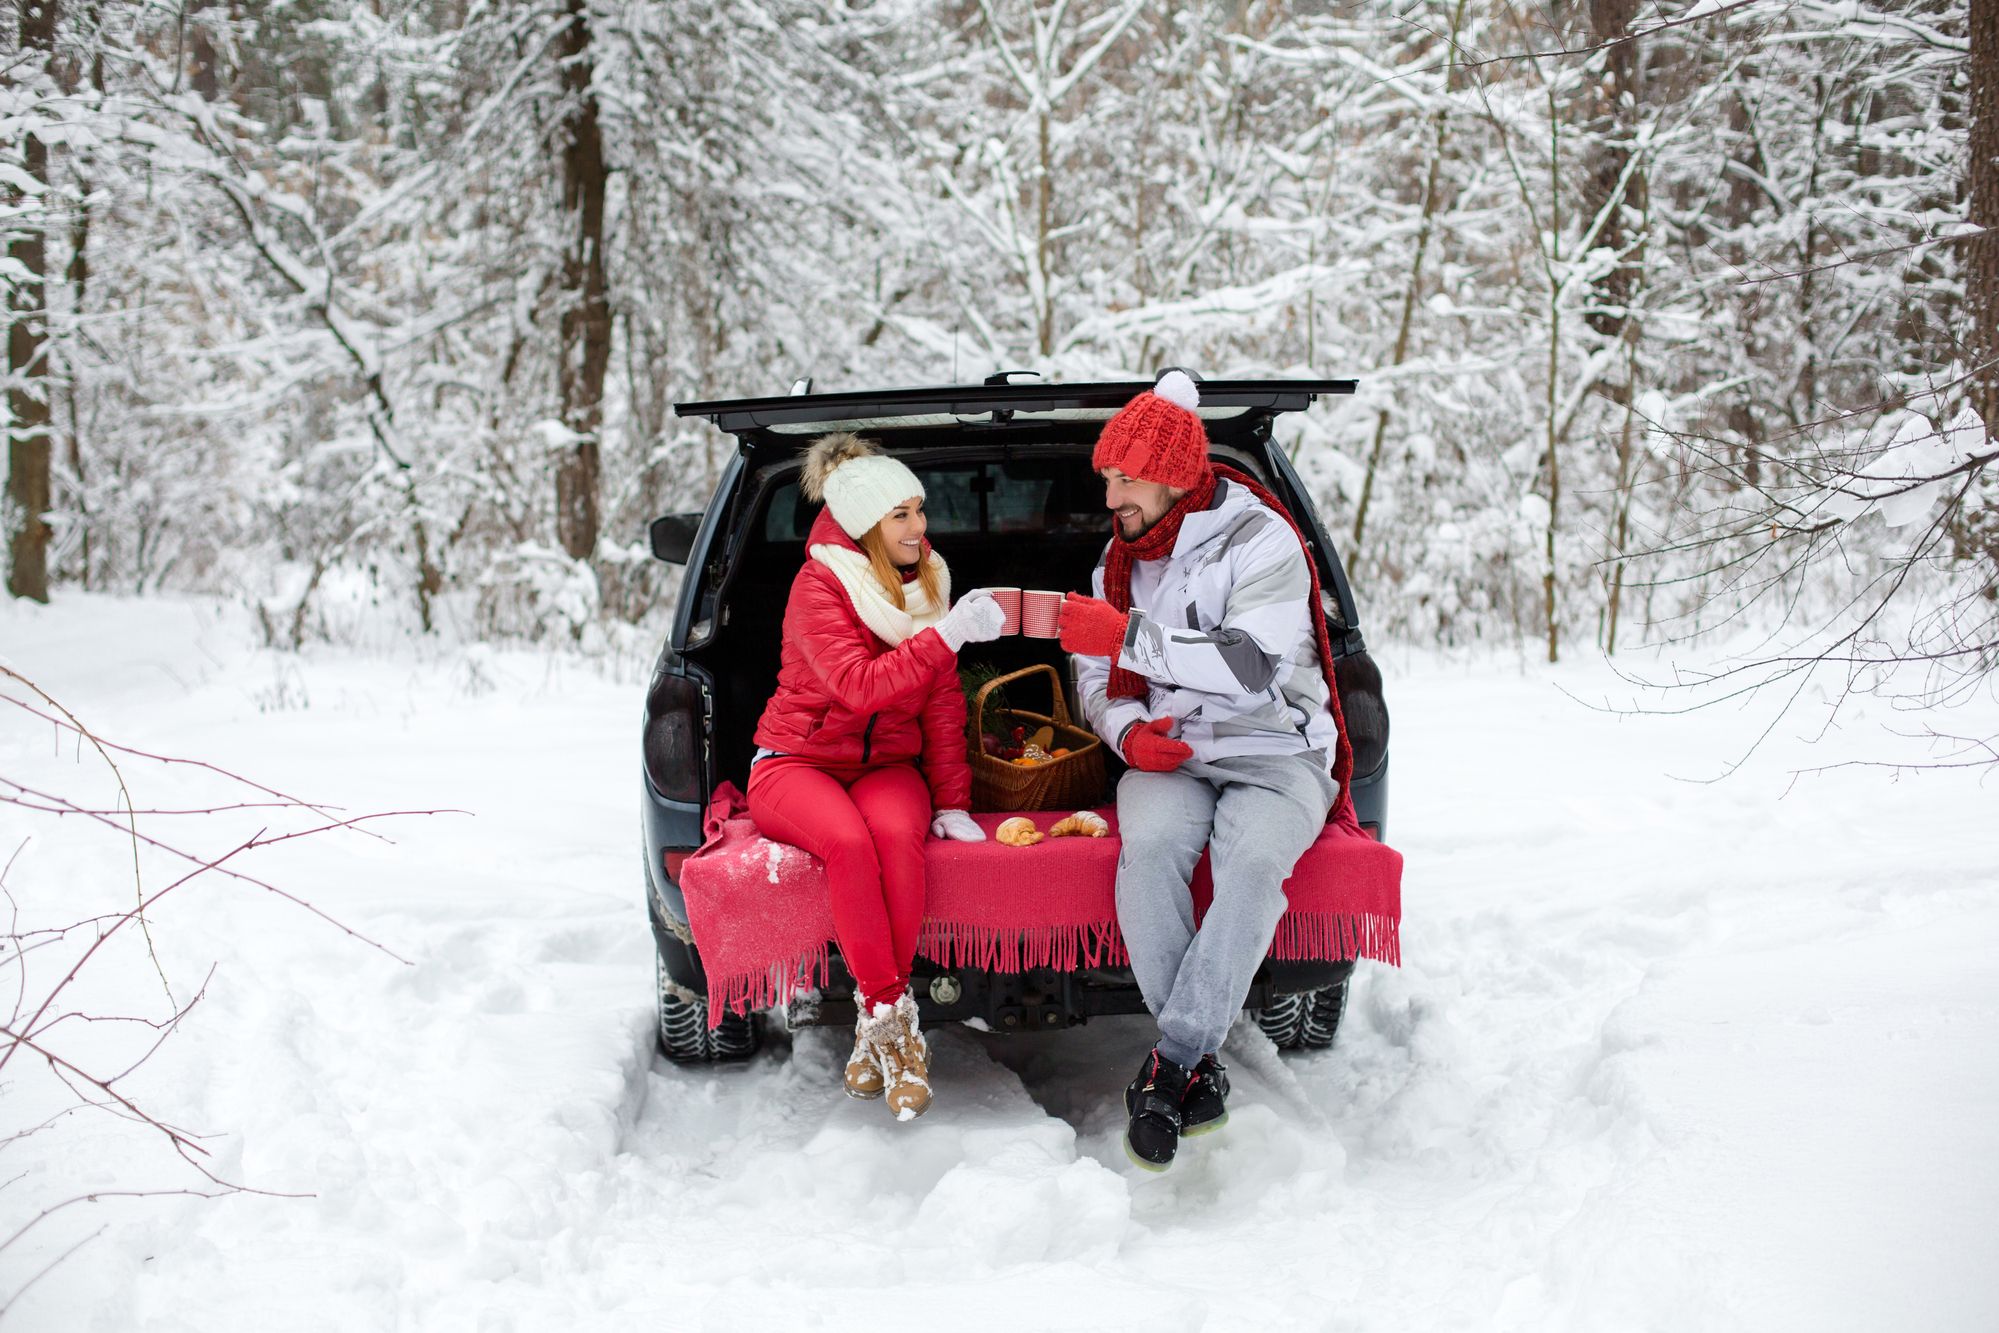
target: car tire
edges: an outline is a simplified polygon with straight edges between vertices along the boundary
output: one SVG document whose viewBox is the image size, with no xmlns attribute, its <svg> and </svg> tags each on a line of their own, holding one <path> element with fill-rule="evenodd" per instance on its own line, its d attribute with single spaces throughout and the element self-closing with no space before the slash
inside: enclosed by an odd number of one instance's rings
<svg viewBox="0 0 1999 1333">
<path fill-rule="evenodd" d="M 1270 1006 L 1255 1012 L 1256 1023 L 1279 1050 L 1315 1050 L 1333 1046 L 1345 1008 L 1349 981 L 1343 981 L 1317 990 L 1278 996 Z"/>
<path fill-rule="evenodd" d="M 762 1046 L 762 1015 L 726 1014 L 718 1025 L 710 1029 L 706 1000 L 688 998 L 683 988 L 673 985 L 663 962 L 656 953 L 657 1043 L 660 1053 L 675 1064 L 702 1064 L 748 1060 Z"/>
</svg>

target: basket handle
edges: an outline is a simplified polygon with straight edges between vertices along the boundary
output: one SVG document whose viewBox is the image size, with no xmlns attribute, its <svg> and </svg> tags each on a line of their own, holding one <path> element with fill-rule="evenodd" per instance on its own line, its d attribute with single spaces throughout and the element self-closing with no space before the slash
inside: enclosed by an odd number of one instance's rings
<svg viewBox="0 0 1999 1333">
<path fill-rule="evenodd" d="M 1060 675 L 1052 665 L 1037 663 L 994 678 L 983 685 L 976 694 L 970 716 L 971 728 L 976 731 L 979 719 L 983 717 L 987 698 L 992 691 L 1013 681 L 1040 673 L 1048 675 L 1053 700 L 1049 715 L 1058 723 L 1065 726 L 1073 726 L 1066 701 Z"/>
</svg>

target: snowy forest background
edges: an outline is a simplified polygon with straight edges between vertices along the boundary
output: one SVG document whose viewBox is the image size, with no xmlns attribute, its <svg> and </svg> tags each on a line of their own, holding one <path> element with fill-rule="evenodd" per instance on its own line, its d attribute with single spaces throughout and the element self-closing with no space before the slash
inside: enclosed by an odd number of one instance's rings
<svg viewBox="0 0 1999 1333">
<path fill-rule="evenodd" d="M 12 0 L 0 6 L 0 277 L 8 324 L 1 671 L 19 728 L 0 728 L 0 975 L 16 992 L 0 1023 L 0 1315 L 33 1328 L 519 1328 L 754 1327 L 910 1308 L 955 1328 L 1134 1327 L 1169 1302 L 1191 1328 L 1638 1328 L 1999 1328 L 1988 1253 L 1999 1195 L 1999 898 L 1989 832 L 1999 745 L 1999 32 L 1999 0 L 1407 0 L 1289 4 L 1231 0 Z M 1363 970 L 1332 1051 L 1282 1059 L 1250 1022 L 1229 1039 L 1234 1122 L 1161 1181 L 1125 1172 L 1123 1085 L 1150 1032 L 1138 1018 L 1017 1037 L 939 1026 L 940 1109 L 906 1127 L 838 1094 L 845 1033 L 779 1029 L 755 1063 L 710 1077 L 658 1058 L 655 960 L 632 843 L 634 706 L 682 573 L 646 553 L 647 520 L 704 506 L 732 444 L 674 401 L 978 379 L 997 370 L 1136 380 L 1176 363 L 1212 376 L 1357 377 L 1361 388 L 1278 424 L 1347 564 L 1396 715 L 1395 845 L 1409 858 L 1403 965 Z"/>
<path fill-rule="evenodd" d="M 1383 3 L 621 0 L 24 0 L 9 8 L 0 145 L 7 241 L 10 588 L 35 599 L 74 589 L 216 591 L 250 602 L 271 645 L 435 629 L 478 638 L 615 640 L 670 600 L 679 575 L 646 555 L 646 520 L 706 502 L 728 442 L 670 412 L 674 400 L 776 393 L 808 373 L 820 389 L 945 382 L 1019 367 L 1070 380 L 1147 375 L 1176 362 L 1215 376 L 1359 376 L 1361 391 L 1289 421 L 1287 439 L 1360 588 L 1369 629 L 1418 644 L 1526 644 L 1538 655 L 1656 641 L 1714 625 L 1790 626 L 1771 661 L 1921 661 L 1927 698 L 1979 680 L 1994 655 L 1999 496 L 1989 422 L 1999 401 L 1999 180 L 1999 9 L 1958 0 L 1491 4 L 1452 0 Z"/>
</svg>

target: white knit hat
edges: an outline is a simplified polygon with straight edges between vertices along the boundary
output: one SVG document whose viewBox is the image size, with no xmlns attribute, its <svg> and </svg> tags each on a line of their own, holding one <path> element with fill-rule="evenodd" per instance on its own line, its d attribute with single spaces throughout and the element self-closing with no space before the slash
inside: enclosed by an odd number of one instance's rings
<svg viewBox="0 0 1999 1333">
<path fill-rule="evenodd" d="M 833 434 L 816 439 L 807 452 L 803 483 L 807 499 L 823 499 L 834 518 L 847 535 L 857 540 L 875 526 L 891 511 L 908 500 L 925 496 L 923 484 L 904 463 L 880 453 L 872 443 L 850 434 Z"/>
</svg>

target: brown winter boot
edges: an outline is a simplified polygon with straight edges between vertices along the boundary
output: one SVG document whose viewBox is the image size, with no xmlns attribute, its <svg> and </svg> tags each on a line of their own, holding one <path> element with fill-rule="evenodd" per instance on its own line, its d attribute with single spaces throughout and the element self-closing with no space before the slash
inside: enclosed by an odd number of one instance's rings
<svg viewBox="0 0 1999 1333">
<path fill-rule="evenodd" d="M 927 1043 L 919 1030 L 917 1009 L 913 997 L 905 993 L 893 1006 L 879 1005 L 866 1021 L 868 1037 L 880 1059 L 888 1108 L 898 1120 L 907 1121 L 923 1113 L 931 1103 Z"/>
<path fill-rule="evenodd" d="M 848 1096 L 858 1099 L 870 1100 L 883 1096 L 885 1082 L 879 1058 L 867 1034 L 867 1003 L 857 990 L 855 997 L 857 1012 L 854 1047 L 845 1067 L 845 1090 Z"/>
</svg>

